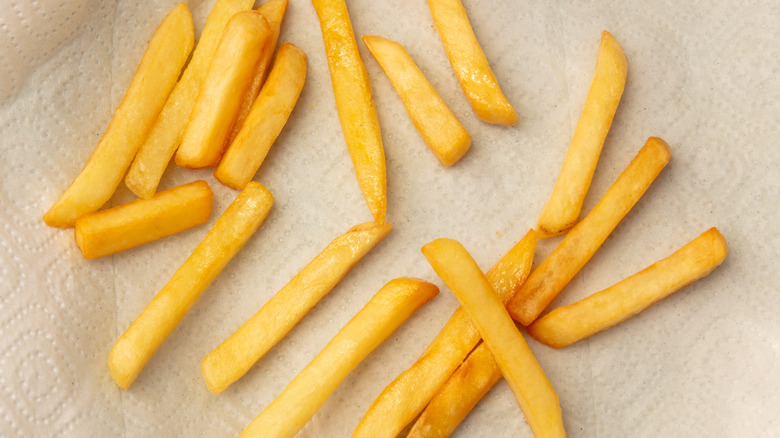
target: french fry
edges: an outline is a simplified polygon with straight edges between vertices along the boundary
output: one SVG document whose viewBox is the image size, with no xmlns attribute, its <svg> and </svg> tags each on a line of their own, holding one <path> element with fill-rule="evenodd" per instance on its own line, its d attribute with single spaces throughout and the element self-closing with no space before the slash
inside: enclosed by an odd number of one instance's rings
<svg viewBox="0 0 780 438">
<path fill-rule="evenodd" d="M 608 31 L 603 31 L 598 52 L 596 68 L 584 106 L 551 196 L 543 208 L 536 228 L 546 237 L 557 235 L 566 231 L 574 225 L 579 217 L 582 205 L 589 188 L 604 142 L 610 128 L 625 86 L 628 66 L 625 55 L 619 44 Z"/>
<path fill-rule="evenodd" d="M 529 326 L 528 333 L 542 343 L 554 348 L 562 348 L 577 342 L 625 321 L 655 303 L 708 274 L 723 262 L 727 254 L 727 247 L 725 239 L 716 228 L 711 228 L 666 258 L 608 288 L 575 303 L 555 309 Z"/>
<path fill-rule="evenodd" d="M 359 53 L 346 5 L 344 0 L 312 0 L 320 22 L 326 54 L 330 71 L 335 100 L 345 141 L 353 164 L 360 189 L 376 222 L 384 222 L 386 218 L 387 189 L 385 156 L 378 119 L 366 70 Z"/>
<path fill-rule="evenodd" d="M 565 433 L 560 405 L 555 391 L 501 301 L 476 263 L 461 244 L 451 239 L 438 239 L 423 246 L 422 251 L 437 274 L 450 289 L 468 313 L 510 386 L 533 432 L 535 437 L 565 437 Z"/>
<path fill-rule="evenodd" d="M 548 257 L 534 270 L 507 305 L 510 315 L 517 321 L 526 326 L 533 322 L 538 316 L 593 256 L 610 234 L 646 191 L 670 159 L 670 150 L 668 144 L 659 138 L 651 137 L 632 161 L 605 193 L 591 212 L 568 232 L 564 238 Z"/>
<path fill-rule="evenodd" d="M 466 154 L 471 144 L 471 138 L 465 129 L 446 105 L 403 47 L 396 42 L 377 36 L 361 36 L 361 38 L 391 82 L 401 99 L 414 125 L 430 149 L 445 167 L 455 163 Z"/>
<path fill-rule="evenodd" d="M 158 193 L 152 199 L 140 199 L 108 209 L 88 214 L 78 219 L 75 224 L 75 240 L 85 259 L 90 259 L 116 253 L 164 237 L 171 235 L 206 222 L 211 212 L 213 193 L 205 181 L 200 180 L 172 188 Z"/>
<path fill-rule="evenodd" d="M 499 86 L 495 76 L 469 22 L 469 18 L 460 0 L 428 0 L 428 5 L 435 25 L 455 74 L 465 95 L 479 119 L 489 123 L 510 126 L 517 124 L 518 117 L 513 108 L 504 95 Z"/>
<path fill-rule="evenodd" d="M 256 11 L 243 11 L 236 14 L 229 20 L 207 73 L 203 81 L 182 138 L 182 142 L 175 156 L 175 161 L 178 166 L 192 169 L 216 166 L 220 160 L 242 100 L 264 51 L 273 50 L 268 46 L 273 32 L 263 15 Z"/>
<path fill-rule="evenodd" d="M 384 437 L 395 438 L 425 407 L 434 395 L 480 340 L 479 333 L 471 322 L 464 308 L 458 308 L 440 332 L 417 361 L 388 385 L 372 404 L 353 433 L 353 437 L 374 438 Z M 536 243 L 535 231 L 531 230 L 487 272 L 488 280 L 504 302 L 508 301 L 516 287 L 524 281 L 530 272 Z"/>
<path fill-rule="evenodd" d="M 263 356 L 274 346 L 348 273 L 350 269 L 391 231 L 392 227 L 390 223 L 379 224 L 371 222 L 356 226 L 335 239 L 254 315 L 226 340 L 203 359 L 201 363 L 201 370 L 208 389 L 217 395 L 241 377 Z"/>
<path fill-rule="evenodd" d="M 249 239 L 264 221 L 273 203 L 272 194 L 259 183 L 251 182 L 236 198 L 217 221 L 203 240 L 165 286 L 158 293 L 115 343 L 109 355 L 108 365 L 113 379 L 120 388 L 127 389 L 156 351 L 208 286 Z"/>
<path fill-rule="evenodd" d="M 372 351 L 421 306 L 438 294 L 438 289 L 435 285 L 416 279 L 401 278 L 390 281 L 353 317 L 325 347 L 288 385 L 278 397 L 257 416 L 242 433 L 240 437 L 293 437 L 317 411 L 346 376 Z"/>
<path fill-rule="evenodd" d="M 125 178 L 125 185 L 140 198 L 149 198 L 154 195 L 163 174 L 181 142 L 183 133 L 199 91 L 228 20 L 238 12 L 251 9 L 255 0 L 217 0 L 211 10 L 190 61 L 164 105 L 136 156 Z"/>
<path fill-rule="evenodd" d="M 272 70 L 239 134 L 230 145 L 215 171 L 214 175 L 221 183 L 235 189 L 241 189 L 251 180 L 261 165 L 271 147 L 283 128 L 296 104 L 306 78 L 306 54 L 291 43 L 283 43 L 280 47 Z"/>
<path fill-rule="evenodd" d="M 96 211 L 110 199 L 148 133 L 154 121 L 172 90 L 194 44 L 194 35 L 191 15 L 186 3 L 179 3 L 162 21 L 150 42 L 123 99 L 116 111 L 106 131 L 83 168 L 65 192 L 42 217 L 48 226 L 66 228 L 73 227 L 78 217 Z"/>
</svg>

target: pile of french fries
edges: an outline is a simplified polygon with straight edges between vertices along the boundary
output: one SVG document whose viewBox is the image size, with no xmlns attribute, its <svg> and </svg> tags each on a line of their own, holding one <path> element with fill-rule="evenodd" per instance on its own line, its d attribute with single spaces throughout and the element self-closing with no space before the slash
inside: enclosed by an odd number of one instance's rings
<svg viewBox="0 0 780 438">
<path fill-rule="evenodd" d="M 192 17 L 185 2 L 175 7 L 160 23 L 110 124 L 81 172 L 43 218 L 49 226 L 75 229 L 75 241 L 86 259 L 109 255 L 203 224 L 210 217 L 213 195 L 208 183 L 202 179 L 157 193 L 159 182 L 171 159 L 185 169 L 215 167 L 214 179 L 240 192 L 193 252 L 116 342 L 109 354 L 108 367 L 116 385 L 127 390 L 202 293 L 261 226 L 273 205 L 273 194 L 253 179 L 292 113 L 306 80 L 307 56 L 299 47 L 278 40 L 289 0 L 269 0 L 253 10 L 254 0 L 216 0 L 195 47 Z M 357 425 L 353 437 L 395 437 L 405 429 L 410 437 L 448 437 L 488 390 L 504 376 L 535 437 L 566 436 L 559 397 L 526 342 L 521 329 L 545 345 L 560 349 L 614 326 L 714 270 L 727 256 L 725 238 L 712 227 L 670 256 L 588 298 L 541 315 L 596 252 L 651 185 L 670 159 L 670 146 L 656 136 L 649 139 L 592 210 L 580 219 L 583 202 L 626 84 L 628 62 L 616 38 L 604 30 L 590 88 L 559 175 L 536 226 L 484 275 L 462 244 L 442 237 L 422 246 L 424 256 L 461 305 L 419 359 L 385 388 Z M 345 0 L 311 0 L 320 23 L 341 128 L 357 180 L 373 220 L 339 235 L 234 333 L 204 357 L 200 365 L 207 389 L 217 395 L 239 380 L 328 294 L 342 278 L 394 229 L 387 219 L 387 175 L 380 126 L 366 69 L 361 58 Z M 312 417 L 342 380 L 374 349 L 440 289 L 420 279 L 400 278 L 388 281 L 260 415 L 246 427 L 241 436 L 294 436 Z M 452 166 L 467 153 L 473 140 L 402 45 L 381 36 L 365 35 L 361 39 L 397 91 L 417 131 L 443 166 Z M 511 127 L 519 118 L 501 90 L 475 35 L 461 0 L 427 0 L 431 15 L 455 74 L 478 119 Z M 566 234 L 548 257 L 532 270 L 537 239 Z M 100 211 L 123 179 L 137 200 Z"/>
</svg>

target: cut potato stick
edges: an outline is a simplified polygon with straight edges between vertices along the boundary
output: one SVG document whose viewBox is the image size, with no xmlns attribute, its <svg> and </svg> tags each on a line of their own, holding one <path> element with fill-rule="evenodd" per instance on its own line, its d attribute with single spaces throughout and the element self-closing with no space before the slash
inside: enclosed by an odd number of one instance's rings
<svg viewBox="0 0 780 438">
<path fill-rule="evenodd" d="M 499 86 L 495 76 L 469 22 L 469 18 L 460 0 L 428 0 L 428 5 L 436 28 L 439 34 L 452 67 L 464 93 L 477 116 L 482 120 L 489 123 L 511 126 L 517 123 L 518 117 L 513 108 L 504 95 Z"/>
<path fill-rule="evenodd" d="M 116 253 L 164 237 L 171 235 L 206 222 L 211 212 L 213 193 L 205 181 L 200 180 L 172 188 L 158 193 L 152 199 L 140 199 L 108 209 L 85 215 L 77 220 L 75 226 L 75 240 L 85 259 L 90 259 Z"/>
<path fill-rule="evenodd" d="M 263 15 L 256 11 L 242 11 L 233 16 L 228 22 L 206 76 L 203 81 L 182 138 L 182 142 L 176 153 L 175 161 L 178 166 L 192 169 L 216 166 L 221 157 L 242 100 L 264 51 L 273 49 L 269 47 L 272 31 Z"/>
<path fill-rule="evenodd" d="M 117 341 L 110 352 L 108 364 L 113 379 L 120 388 L 127 389 L 156 351 L 208 286 L 249 239 L 264 221 L 273 203 L 272 194 L 259 183 L 253 182 L 248 185 L 230 205 L 190 256 Z"/>
<path fill-rule="evenodd" d="M 263 356 L 274 346 L 348 273 L 350 269 L 391 231 L 392 227 L 390 223 L 379 224 L 371 222 L 356 226 L 334 240 L 254 315 L 226 340 L 202 360 L 201 368 L 204 379 L 209 390 L 217 395 L 241 377 Z"/>
<path fill-rule="evenodd" d="M 724 261 L 727 254 L 727 247 L 725 239 L 716 228 L 711 228 L 681 248 L 670 256 L 627 278 L 612 286 L 575 303 L 555 309 L 529 326 L 528 333 L 542 343 L 554 348 L 563 348 L 627 320 L 653 304 L 707 275 Z"/>
<path fill-rule="evenodd" d="M 377 114 L 374 106 L 371 88 L 365 67 L 360 56 L 346 5 L 344 0 L 312 0 L 320 22 L 326 54 L 330 71 L 335 100 L 345 141 L 353 164 L 360 189 L 376 222 L 383 223 L 386 219 L 387 188 L 385 156 Z"/>
<path fill-rule="evenodd" d="M 317 411 L 346 376 L 372 351 L 419 308 L 439 293 L 436 285 L 415 279 L 402 278 L 390 281 L 353 317 L 325 347 L 288 385 L 278 397 L 255 418 L 240 436 L 245 437 L 293 437 Z"/>
<path fill-rule="evenodd" d="M 526 326 L 533 322 L 538 316 L 593 256 L 610 234 L 646 191 L 670 159 L 670 150 L 668 144 L 659 138 L 651 137 L 632 161 L 607 191 L 588 215 L 570 230 L 553 252 L 536 268 L 510 301 L 507 308 L 514 319 Z"/>
<path fill-rule="evenodd" d="M 425 407 L 440 387 L 467 356 L 480 339 L 479 333 L 471 322 L 464 308 L 459 308 L 454 313 L 444 327 L 417 361 L 388 385 L 372 404 L 356 428 L 353 437 L 376 438 L 382 437 L 395 438 Z M 527 277 L 531 268 L 536 242 L 535 232 L 531 230 L 487 272 L 488 280 L 504 302 L 509 300 L 513 292 Z"/>
<path fill-rule="evenodd" d="M 235 189 L 241 189 L 253 178 L 288 119 L 298 99 L 306 78 L 306 54 L 291 43 L 283 43 L 280 47 L 272 70 L 239 134 L 227 149 L 214 174 L 221 183 Z"/>
<path fill-rule="evenodd" d="M 269 43 L 269 49 L 264 51 L 256 69 L 252 80 L 244 95 L 243 99 L 240 105 L 237 115 L 227 142 L 228 145 L 232 144 L 250 113 L 253 104 L 257 98 L 266 80 L 276 48 L 281 30 L 281 26 L 288 4 L 288 0 L 268 0 L 255 10 L 259 12 L 265 17 L 272 31 L 272 33 Z"/>
<path fill-rule="evenodd" d="M 96 211 L 110 199 L 127 170 L 174 86 L 194 44 L 193 26 L 190 11 L 185 3 L 180 3 L 163 20 L 151 40 L 129 86 L 106 131 L 83 168 L 68 188 L 43 217 L 46 225 L 64 228 L 73 227 L 78 217 Z"/>
<path fill-rule="evenodd" d="M 603 31 L 598 52 L 596 68 L 584 106 L 551 196 L 545 205 L 538 221 L 537 229 L 546 237 L 557 235 L 566 231 L 574 225 L 579 217 L 582 205 L 589 188 L 604 142 L 610 128 L 625 86 L 628 66 L 626 58 L 620 45 L 608 31 Z"/>
<path fill-rule="evenodd" d="M 422 251 L 437 274 L 449 288 L 466 310 L 510 386 L 533 432 L 535 437 L 565 437 L 561 410 L 557 395 L 514 322 L 507 312 L 502 302 L 476 263 L 461 244 L 451 239 L 438 239 L 422 247 Z"/>
<path fill-rule="evenodd" d="M 363 35 L 362 39 L 387 76 L 400 97 L 414 125 L 430 149 L 444 166 L 452 165 L 465 155 L 471 144 L 471 138 L 465 129 L 446 105 L 403 47 L 396 42 L 377 36 Z"/>
<path fill-rule="evenodd" d="M 251 9 L 255 0 L 217 0 L 210 12 L 191 59 L 180 79 L 174 88 L 140 149 L 125 178 L 125 185 L 140 198 L 149 198 L 153 196 L 164 172 L 180 144 L 183 133 L 202 83 L 222 35 L 229 19 L 238 12 Z"/>
</svg>

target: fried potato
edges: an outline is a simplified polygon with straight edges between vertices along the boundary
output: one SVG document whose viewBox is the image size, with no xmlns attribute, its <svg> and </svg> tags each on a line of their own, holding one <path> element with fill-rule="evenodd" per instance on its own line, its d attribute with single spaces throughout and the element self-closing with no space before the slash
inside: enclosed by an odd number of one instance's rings
<svg viewBox="0 0 780 438">
<path fill-rule="evenodd" d="M 387 76 L 398 93 L 414 125 L 430 149 L 444 166 L 449 166 L 455 163 L 466 154 L 471 144 L 471 138 L 465 129 L 446 105 L 403 47 L 396 42 L 377 36 L 363 35 L 362 39 Z"/>
<path fill-rule="evenodd" d="M 471 322 L 464 308 L 459 308 L 417 361 L 388 385 L 372 404 L 356 428 L 353 437 L 376 438 L 382 437 L 395 438 L 425 407 L 434 395 L 480 340 L 479 333 Z M 488 280 L 504 302 L 508 301 L 516 287 L 524 281 L 530 272 L 536 243 L 535 232 L 531 230 L 487 272 Z"/>
<path fill-rule="evenodd" d="M 149 198 L 153 196 L 164 172 L 180 144 L 183 133 L 199 91 L 219 42 L 229 19 L 238 12 L 251 9 L 255 0 L 217 0 L 211 10 L 190 61 L 170 95 L 137 154 L 125 178 L 125 185 L 140 198 Z"/>
<path fill-rule="evenodd" d="M 271 147 L 283 128 L 296 104 L 306 78 L 306 54 L 291 43 L 283 43 L 280 48 L 272 70 L 238 136 L 230 145 L 215 171 L 214 175 L 221 183 L 235 189 L 241 189 L 252 179 L 264 160 Z"/>
<path fill-rule="evenodd" d="M 577 221 L 584 200 L 589 188 L 604 142 L 610 128 L 625 86 L 628 66 L 625 55 L 619 44 L 608 31 L 603 31 L 597 57 L 596 70 L 589 89 L 584 106 L 551 196 L 543 208 L 536 228 L 546 237 L 557 235 L 569 230 Z"/>
<path fill-rule="evenodd" d="M 670 159 L 670 150 L 668 144 L 659 138 L 651 137 L 628 166 L 606 192 L 588 215 L 570 230 L 553 252 L 534 270 L 507 305 L 510 314 L 517 321 L 526 326 L 533 322 L 538 316 L 563 289 L 591 258 L 610 234 L 641 197 Z"/>
<path fill-rule="evenodd" d="M 366 70 L 359 53 L 346 5 L 344 0 L 312 0 L 320 22 L 326 54 L 330 71 L 335 100 L 345 141 L 353 164 L 360 189 L 376 222 L 383 223 L 386 219 L 387 189 L 385 156 L 378 119 Z"/>
<path fill-rule="evenodd" d="M 115 343 L 109 355 L 108 365 L 113 379 L 120 388 L 127 389 L 156 351 L 208 286 L 249 239 L 264 221 L 273 203 L 273 197 L 265 187 L 253 181 L 236 198 L 217 221 L 203 240 L 165 286 L 158 293 Z"/>
<path fill-rule="evenodd" d="M 423 246 L 422 251 L 437 274 L 449 288 L 466 310 L 510 386 L 535 436 L 540 437 L 565 437 L 561 410 L 557 395 L 514 322 L 507 312 L 502 302 L 476 263 L 461 244 L 451 239 L 438 239 Z"/>
<path fill-rule="evenodd" d="M 708 274 L 723 262 L 727 254 L 727 247 L 725 239 L 716 228 L 711 228 L 666 258 L 608 288 L 575 303 L 555 309 L 529 326 L 528 333 L 542 343 L 554 348 L 563 348 L 627 320 L 653 304 Z"/>
<path fill-rule="evenodd" d="M 116 111 L 106 131 L 83 168 L 65 192 L 43 217 L 46 225 L 64 228 L 73 227 L 78 217 L 96 211 L 110 199 L 148 133 L 154 121 L 175 84 L 194 44 L 193 26 L 190 11 L 185 3 L 180 3 L 163 20 L 151 40 L 123 99 Z"/>
<path fill-rule="evenodd" d="M 226 340 L 201 361 L 201 370 L 208 389 L 217 395 L 241 377 L 263 356 L 274 346 L 348 273 L 351 268 L 391 231 L 392 227 L 390 223 L 379 224 L 372 222 L 356 226 L 335 239 L 254 315 Z"/>
<path fill-rule="evenodd" d="M 293 437 L 317 411 L 346 376 L 372 351 L 419 308 L 439 293 L 435 285 L 417 279 L 402 278 L 390 281 L 353 317 L 325 347 L 288 385 L 278 397 L 258 415 L 242 433 L 240 437 Z"/>
<path fill-rule="evenodd" d="M 192 169 L 216 166 L 220 160 L 242 100 L 264 51 L 273 50 L 268 46 L 273 32 L 263 15 L 256 11 L 243 11 L 234 15 L 228 22 L 206 76 L 203 81 L 182 138 L 182 142 L 176 153 L 175 161 L 178 166 Z"/>
<path fill-rule="evenodd" d="M 441 38 L 443 45 L 453 69 L 463 91 L 477 116 L 482 120 L 488 123 L 511 126 L 517 123 L 518 117 L 513 108 L 504 95 L 499 86 L 495 76 L 469 22 L 467 14 L 460 0 L 428 0 L 428 5 L 436 28 Z"/>
<path fill-rule="evenodd" d="M 206 222 L 211 213 L 213 194 L 207 183 L 201 180 L 172 188 L 158 193 L 152 199 L 140 199 L 108 209 L 84 215 L 75 222 L 75 240 L 85 259 L 90 259 L 116 253 L 164 237 L 171 235 Z"/>
</svg>

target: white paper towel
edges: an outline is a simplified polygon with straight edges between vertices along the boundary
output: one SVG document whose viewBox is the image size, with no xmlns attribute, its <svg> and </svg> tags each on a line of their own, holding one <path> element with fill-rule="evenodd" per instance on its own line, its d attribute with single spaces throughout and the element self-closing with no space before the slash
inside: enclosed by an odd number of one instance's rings
<svg viewBox="0 0 780 438">
<path fill-rule="evenodd" d="M 208 224 L 112 257 L 85 262 L 74 244 L 72 231 L 47 228 L 40 218 L 74 178 L 105 129 L 157 24 L 176 2 L 41 0 L 34 2 L 12 1 L 0 11 L 0 172 L 0 436 L 236 436 L 385 282 L 397 276 L 417 276 L 437 283 L 443 292 L 414 316 L 350 375 L 300 434 L 304 437 L 348 437 L 372 401 L 397 374 L 412 364 L 458 305 L 426 263 L 418 248 L 436 237 L 456 237 L 486 270 L 532 226 L 554 183 L 591 79 L 600 32 L 608 28 L 621 43 L 629 60 L 629 79 L 584 209 L 589 210 L 651 134 L 666 139 L 673 149 L 672 161 L 648 192 L 554 305 L 569 303 L 601 289 L 666 256 L 711 226 L 717 226 L 729 241 L 730 257 L 713 274 L 613 329 L 559 352 L 529 341 L 559 395 L 570 437 L 778 436 L 780 332 L 777 286 L 780 156 L 776 139 L 779 125 L 780 13 L 777 2 L 657 2 L 653 3 L 464 1 L 474 28 L 505 92 L 521 117 L 517 127 L 498 127 L 478 122 L 457 85 L 424 2 L 348 1 L 355 33 L 384 35 L 403 44 L 474 138 L 471 152 L 453 168 L 443 169 L 421 141 L 390 84 L 360 42 L 374 91 L 388 160 L 388 217 L 396 227 L 290 335 L 241 380 L 217 397 L 205 390 L 198 361 L 247 319 L 335 236 L 371 218 L 355 181 L 338 122 L 318 22 L 310 2 L 291 0 L 280 39 L 300 46 L 309 57 L 307 82 L 294 114 L 256 177 L 273 192 L 276 202 L 264 226 L 215 281 L 156 354 L 127 393 L 119 391 L 110 379 L 105 360 L 112 344 L 190 253 L 237 193 L 216 183 L 209 171 L 188 171 L 170 166 L 162 188 L 205 177 L 215 192 L 215 210 Z M 455 436 L 532 436 L 510 391 L 501 381 L 458 429 Z M 189 2 L 199 33 L 213 0 Z M 539 261 L 559 240 L 540 241 Z M 122 185 L 111 204 L 133 199 Z"/>
</svg>

